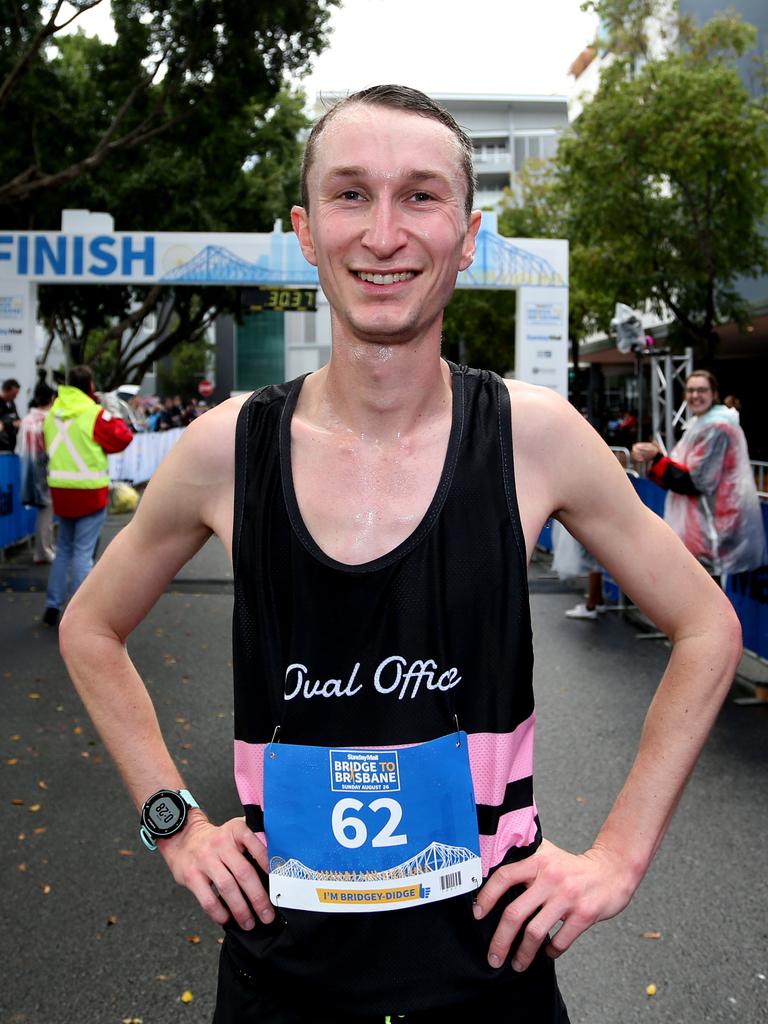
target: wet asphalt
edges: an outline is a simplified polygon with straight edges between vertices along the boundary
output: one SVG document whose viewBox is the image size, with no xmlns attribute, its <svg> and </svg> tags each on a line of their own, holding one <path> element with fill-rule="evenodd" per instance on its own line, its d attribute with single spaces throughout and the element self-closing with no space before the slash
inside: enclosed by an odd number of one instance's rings
<svg viewBox="0 0 768 1024">
<path fill-rule="evenodd" d="M 32 565 L 29 551 L 21 548 L 0 566 L 0 860 L 3 906 L 0 934 L 0 1024 L 207 1024 L 212 1018 L 220 934 L 187 892 L 175 886 L 161 859 L 146 852 L 138 840 L 134 810 L 65 673 L 54 631 L 41 624 L 46 568 Z M 662 848 L 627 911 L 585 934 L 559 962 L 560 983 L 574 1024 L 617 1024 L 623 1022 L 764 1024 L 768 1019 L 768 706 L 744 706 L 734 701 L 745 692 L 737 683 L 722 711 Z M 669 653 L 664 641 L 639 638 L 643 631 L 613 612 L 595 622 L 567 621 L 562 613 L 578 599 L 578 589 L 548 578 L 546 560 L 532 568 L 538 726 L 536 797 L 546 835 L 572 851 L 589 846 L 629 768 L 649 701 Z M 231 571 L 219 542 L 212 541 L 185 567 L 129 641 L 129 650 L 150 691 L 171 750 L 182 765 L 189 788 L 216 821 L 239 813 L 232 772 L 231 648 Z M 105 544 L 127 519 L 110 516 L 104 534 Z"/>
</svg>

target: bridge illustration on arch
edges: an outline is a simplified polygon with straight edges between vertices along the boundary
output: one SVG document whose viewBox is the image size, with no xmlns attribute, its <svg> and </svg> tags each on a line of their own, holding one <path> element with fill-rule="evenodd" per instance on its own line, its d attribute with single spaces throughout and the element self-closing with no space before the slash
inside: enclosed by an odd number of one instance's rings
<svg viewBox="0 0 768 1024">
<path fill-rule="evenodd" d="M 387 870 L 366 872 L 360 876 L 372 881 L 387 880 L 397 880 L 420 875 L 477 859 L 478 854 L 466 848 L 446 845 L 434 842 L 408 860 Z M 319 871 L 308 867 L 295 859 L 285 861 L 280 857 L 270 859 L 270 873 L 293 878 L 319 880 L 340 880 L 345 877 L 345 873 L 331 870 Z"/>
<path fill-rule="evenodd" d="M 280 284 L 296 284 L 317 286 L 318 282 L 317 270 L 305 260 L 300 250 L 296 236 L 290 233 L 280 234 L 276 233 L 271 236 L 270 254 L 260 256 L 256 261 L 251 262 L 221 245 L 207 245 L 189 260 L 167 272 L 160 280 L 164 283 L 192 284 L 197 283 L 233 285 Z"/>
<path fill-rule="evenodd" d="M 477 238 L 477 248 L 472 265 L 458 276 L 457 287 L 476 288 L 515 288 L 520 286 L 543 287 L 568 286 L 561 274 L 545 259 L 532 253 L 491 231 L 481 228 Z"/>
</svg>

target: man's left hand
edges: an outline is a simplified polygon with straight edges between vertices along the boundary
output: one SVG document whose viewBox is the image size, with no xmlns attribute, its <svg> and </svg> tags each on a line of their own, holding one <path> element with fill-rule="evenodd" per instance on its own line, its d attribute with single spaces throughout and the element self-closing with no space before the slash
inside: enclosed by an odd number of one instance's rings
<svg viewBox="0 0 768 1024">
<path fill-rule="evenodd" d="M 477 919 L 486 916 L 501 896 L 513 886 L 526 885 L 526 890 L 505 908 L 489 948 L 488 960 L 492 967 L 500 967 L 505 963 L 517 933 L 524 927 L 522 940 L 514 955 L 512 966 L 517 972 L 527 969 L 544 941 L 547 954 L 554 958 L 564 953 L 582 933 L 599 921 L 613 917 L 628 904 L 637 884 L 619 857 L 604 848 L 594 847 L 581 855 L 574 855 L 544 840 L 536 853 L 520 862 L 498 868 L 478 893 L 475 909 Z M 561 920 L 563 925 L 549 941 L 550 931 Z"/>
</svg>

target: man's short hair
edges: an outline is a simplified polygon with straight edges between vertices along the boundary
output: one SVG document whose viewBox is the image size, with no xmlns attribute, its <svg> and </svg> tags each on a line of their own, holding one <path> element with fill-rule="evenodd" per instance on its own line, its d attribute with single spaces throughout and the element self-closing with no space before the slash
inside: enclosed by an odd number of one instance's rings
<svg viewBox="0 0 768 1024">
<path fill-rule="evenodd" d="M 13 378 L 10 378 L 3 381 L 1 387 L 3 391 L 8 391 L 15 388 L 20 390 L 21 386 L 17 380 Z"/>
<path fill-rule="evenodd" d="M 448 111 L 424 93 L 406 86 L 389 84 L 375 86 L 352 94 L 342 99 L 327 111 L 314 125 L 306 142 L 301 171 L 301 204 L 309 211 L 308 176 L 313 163 L 318 140 L 328 123 L 341 111 L 354 105 L 378 106 L 413 113 L 437 121 L 447 127 L 455 136 L 459 145 L 462 171 L 466 188 L 465 211 L 468 218 L 473 208 L 475 185 L 475 177 L 473 165 L 473 146 L 469 136 Z"/>
<path fill-rule="evenodd" d="M 91 369 L 86 365 L 79 365 L 70 369 L 66 379 L 68 385 L 79 389 L 90 396 L 94 389 L 94 377 Z"/>
</svg>

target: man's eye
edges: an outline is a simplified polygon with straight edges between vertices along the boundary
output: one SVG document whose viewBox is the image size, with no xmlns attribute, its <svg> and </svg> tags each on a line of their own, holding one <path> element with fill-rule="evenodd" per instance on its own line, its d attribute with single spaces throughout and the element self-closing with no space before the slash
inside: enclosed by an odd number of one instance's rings
<svg viewBox="0 0 768 1024">
<path fill-rule="evenodd" d="M 428 193 L 419 191 L 413 194 L 412 199 L 418 203 L 425 202 L 431 200 L 432 196 Z"/>
<path fill-rule="evenodd" d="M 346 200 L 355 201 L 362 199 L 361 195 L 357 190 L 353 190 L 344 190 L 341 194 L 341 198 Z"/>
</svg>

